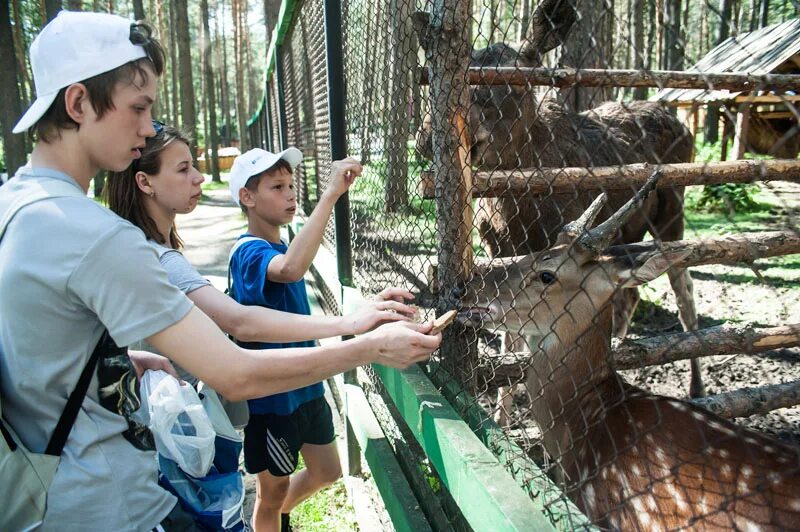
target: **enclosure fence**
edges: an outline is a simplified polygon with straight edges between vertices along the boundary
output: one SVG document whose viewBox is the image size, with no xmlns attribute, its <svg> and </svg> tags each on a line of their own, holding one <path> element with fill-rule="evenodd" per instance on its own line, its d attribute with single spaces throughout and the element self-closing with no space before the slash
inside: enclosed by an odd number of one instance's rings
<svg viewBox="0 0 800 532">
<path fill-rule="evenodd" d="M 798 440 L 800 357 L 791 350 L 779 379 L 721 393 L 719 368 L 767 363 L 760 353 L 796 348 L 800 337 L 796 285 L 770 285 L 777 317 L 738 317 L 728 325 L 699 304 L 710 296 L 724 307 L 726 291 L 705 296 L 710 280 L 733 275 L 716 265 L 742 266 L 761 272 L 800 252 L 795 206 L 786 203 L 800 191 L 799 133 L 800 21 L 792 19 L 730 38 L 683 71 L 690 40 L 673 15 L 689 25 L 696 11 L 677 2 L 592 2 L 585 0 L 528 2 L 284 0 L 269 52 L 264 100 L 248 125 L 249 144 L 277 151 L 295 145 L 305 156 L 294 178 L 302 213 L 293 227 L 298 230 L 328 185 L 330 162 L 351 155 L 360 158 L 365 171 L 338 204 L 314 268 L 314 290 L 324 311 L 340 315 L 357 294 L 368 296 L 394 284 L 413 290 L 422 321 L 458 309 L 460 318 L 444 332 L 442 346 L 429 363 L 403 372 L 376 365 L 348 374 L 335 390 L 348 405 L 348 436 L 362 445 L 396 528 L 448 530 L 728 527 L 796 528 L 800 522 Z M 701 216 L 687 216 L 690 206 L 716 196 L 730 206 L 755 183 L 778 203 L 761 228 L 729 216 L 714 235 Z M 703 162 L 697 152 L 703 123 L 707 134 L 721 132 L 721 162 Z M 640 303 L 635 286 L 650 281 L 663 296 Z M 793 406 L 786 418 L 768 412 Z M 364 428 L 374 416 L 379 428 Z"/>
</svg>

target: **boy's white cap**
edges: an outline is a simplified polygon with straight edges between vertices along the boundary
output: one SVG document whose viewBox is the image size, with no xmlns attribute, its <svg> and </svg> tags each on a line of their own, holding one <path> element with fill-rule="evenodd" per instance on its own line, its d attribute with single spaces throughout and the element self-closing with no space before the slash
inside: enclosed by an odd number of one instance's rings
<svg viewBox="0 0 800 532">
<path fill-rule="evenodd" d="M 274 153 L 258 148 L 254 148 L 237 157 L 234 161 L 229 176 L 229 186 L 232 197 L 236 204 L 239 205 L 239 192 L 246 184 L 250 177 L 257 175 L 272 167 L 281 159 L 287 161 L 293 170 L 302 162 L 303 158 L 302 153 L 296 147 L 290 147 L 280 153 Z"/>
<path fill-rule="evenodd" d="M 60 11 L 56 18 L 46 25 L 32 43 L 30 49 L 30 57 L 37 98 L 13 129 L 14 134 L 23 132 L 36 123 L 49 108 L 62 88 L 112 70 L 129 62 L 145 57 L 146 53 L 142 45 L 134 45 L 130 40 L 131 21 L 120 16 L 100 13 Z"/>
</svg>

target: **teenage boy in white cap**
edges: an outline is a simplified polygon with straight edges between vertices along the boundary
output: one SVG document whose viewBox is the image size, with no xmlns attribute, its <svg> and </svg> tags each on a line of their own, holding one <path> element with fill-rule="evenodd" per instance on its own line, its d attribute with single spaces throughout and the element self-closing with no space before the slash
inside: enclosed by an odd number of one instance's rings
<svg viewBox="0 0 800 532">
<path fill-rule="evenodd" d="M 147 137 L 155 135 L 150 114 L 165 56 L 149 27 L 113 15 L 61 12 L 36 38 L 30 49 L 37 99 L 15 127 L 16 132 L 31 129 L 37 140 L 29 165 L 0 189 L 0 221 L 7 220 L 17 206 L 49 189 L 49 196 L 16 211 L 0 241 L 0 382 L 4 424 L 11 425 L 29 451 L 43 452 L 69 397 L 105 329 L 119 346 L 145 339 L 231 400 L 241 400 L 304 386 L 353 367 L 375 361 L 401 367 L 426 358 L 442 337 L 425 335 L 429 327 L 404 323 L 382 327 L 339 346 L 272 351 L 247 351 L 236 346 L 169 281 L 142 232 L 85 196 L 90 180 L 100 170 L 122 171 L 138 157 Z M 128 427 L 123 417 L 104 408 L 99 401 L 97 375 L 93 377 L 65 445 L 47 497 L 41 530 L 148 530 L 159 526 L 167 530 L 190 530 L 195 527 L 170 494 L 158 487 L 153 453 L 138 450 L 122 436 Z M 164 366 L 155 357 L 147 365 Z"/>
<path fill-rule="evenodd" d="M 248 219 L 248 232 L 241 236 L 232 250 L 230 264 L 231 296 L 242 305 L 255 305 L 301 314 L 310 314 L 304 277 L 321 244 L 325 229 L 336 202 L 362 172 L 361 164 L 352 157 L 332 163 L 328 185 L 302 229 L 289 245 L 281 240 L 280 227 L 292 221 L 297 204 L 292 171 L 303 161 L 299 149 L 291 147 L 279 153 L 273 153 L 257 148 L 236 157 L 228 180 L 232 196 Z M 289 531 L 289 512 L 298 504 L 314 493 L 336 481 L 341 475 L 331 411 L 325 398 L 322 382 L 249 401 L 250 418 L 245 430 L 244 445 L 245 467 L 249 473 L 257 475 L 257 494 L 253 518 L 254 528 L 260 532 Z M 314 344 L 304 342 L 291 344 L 247 343 L 239 342 L 241 346 L 254 349 L 296 347 Z M 296 468 L 301 453 L 307 468 L 290 477 Z"/>
</svg>

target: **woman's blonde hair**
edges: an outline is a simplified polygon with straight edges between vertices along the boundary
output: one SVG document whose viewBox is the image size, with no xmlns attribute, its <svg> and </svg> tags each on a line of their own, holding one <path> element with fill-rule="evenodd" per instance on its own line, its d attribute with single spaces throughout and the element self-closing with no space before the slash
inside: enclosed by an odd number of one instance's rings
<svg viewBox="0 0 800 532">
<path fill-rule="evenodd" d="M 157 132 L 154 137 L 148 138 L 140 158 L 135 160 L 127 169 L 121 172 L 110 172 L 103 194 L 110 209 L 123 218 L 129 221 L 141 229 L 147 238 L 175 249 L 180 249 L 183 245 L 174 224 L 170 230 L 168 243 L 159 232 L 156 224 L 146 210 L 144 201 L 145 193 L 138 187 L 135 176 L 140 171 L 150 175 L 158 174 L 161 167 L 161 155 L 165 148 L 176 140 L 182 142 L 191 147 L 191 139 L 187 134 L 174 127 L 153 122 Z"/>
</svg>

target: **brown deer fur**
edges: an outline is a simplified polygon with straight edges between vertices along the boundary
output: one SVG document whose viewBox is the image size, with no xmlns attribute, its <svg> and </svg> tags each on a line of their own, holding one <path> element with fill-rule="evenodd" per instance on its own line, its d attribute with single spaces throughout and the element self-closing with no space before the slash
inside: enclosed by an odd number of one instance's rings
<svg viewBox="0 0 800 532">
<path fill-rule="evenodd" d="M 531 414 L 542 430 L 544 447 L 556 464 L 554 476 L 571 499 L 597 524 L 616 530 L 728 529 L 749 530 L 783 530 L 800 528 L 800 450 L 742 427 L 689 403 L 651 394 L 627 383 L 610 367 L 611 299 L 618 290 L 654 279 L 680 258 L 630 244 L 608 248 L 604 241 L 599 253 L 581 241 L 585 228 L 563 232 L 555 246 L 540 252 L 504 261 L 468 283 L 461 317 L 481 325 L 523 329 L 542 338 L 527 374 L 527 387 L 532 399 Z M 510 293 L 522 283 L 525 297 Z"/>
</svg>

